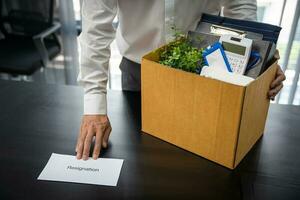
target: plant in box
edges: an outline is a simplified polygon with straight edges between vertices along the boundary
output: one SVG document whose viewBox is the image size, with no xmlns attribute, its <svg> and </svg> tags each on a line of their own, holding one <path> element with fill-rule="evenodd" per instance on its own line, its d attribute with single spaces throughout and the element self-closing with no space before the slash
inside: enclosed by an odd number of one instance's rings
<svg viewBox="0 0 300 200">
<path fill-rule="evenodd" d="M 191 41 L 188 40 L 186 36 L 179 33 L 175 33 L 175 40 L 164 47 L 160 53 L 159 58 L 159 63 L 173 68 L 180 69 L 185 71 L 199 74 L 203 65 L 203 59 L 202 55 L 203 49 L 198 49 L 194 47 L 191 45 Z"/>
</svg>

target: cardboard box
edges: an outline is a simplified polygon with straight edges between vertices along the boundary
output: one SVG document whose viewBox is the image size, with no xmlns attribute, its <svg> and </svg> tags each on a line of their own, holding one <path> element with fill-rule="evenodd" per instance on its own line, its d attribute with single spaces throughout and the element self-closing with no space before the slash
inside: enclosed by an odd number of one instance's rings
<svg viewBox="0 0 300 200">
<path fill-rule="evenodd" d="M 267 94 L 271 81 L 274 79 L 276 71 L 276 62 L 266 71 L 254 81 L 245 87 L 231 84 L 197 75 L 162 65 L 158 63 L 160 49 L 145 55 L 142 60 L 141 71 L 142 116 L 142 131 L 196 154 L 229 168 L 234 169 L 240 162 L 253 146 L 263 133 L 269 106 L 269 101 Z"/>
</svg>

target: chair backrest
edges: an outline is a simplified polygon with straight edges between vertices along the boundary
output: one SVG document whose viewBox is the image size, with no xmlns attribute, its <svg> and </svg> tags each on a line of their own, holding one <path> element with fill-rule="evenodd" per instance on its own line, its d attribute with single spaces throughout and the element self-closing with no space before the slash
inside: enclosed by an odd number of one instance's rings
<svg viewBox="0 0 300 200">
<path fill-rule="evenodd" d="M 8 25 L 4 26 L 5 30 L 10 33 L 19 34 L 29 35 L 33 35 L 50 26 L 53 22 L 53 18 L 54 0 L 0 0 L 0 17 L 5 20 Z"/>
</svg>

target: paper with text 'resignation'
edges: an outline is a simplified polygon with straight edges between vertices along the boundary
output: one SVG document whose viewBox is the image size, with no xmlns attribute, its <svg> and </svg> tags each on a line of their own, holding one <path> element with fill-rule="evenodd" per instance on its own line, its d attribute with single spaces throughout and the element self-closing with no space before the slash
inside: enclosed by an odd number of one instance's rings
<svg viewBox="0 0 300 200">
<path fill-rule="evenodd" d="M 45 180 L 52 181 L 69 182 L 80 183 L 100 185 L 115 186 L 117 185 L 118 180 L 122 166 L 124 160 L 120 159 L 98 158 L 96 161 L 90 158 L 86 161 L 81 160 L 77 160 L 75 156 L 57 154 L 53 153 L 45 167 L 39 176 L 37 180 Z"/>
</svg>

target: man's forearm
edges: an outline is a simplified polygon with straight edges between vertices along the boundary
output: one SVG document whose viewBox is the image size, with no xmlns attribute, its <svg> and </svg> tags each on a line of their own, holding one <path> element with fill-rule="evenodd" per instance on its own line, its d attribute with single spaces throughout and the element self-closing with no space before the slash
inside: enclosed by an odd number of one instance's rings
<svg viewBox="0 0 300 200">
<path fill-rule="evenodd" d="M 106 97 L 106 90 L 108 78 L 108 71 L 110 55 L 110 45 L 113 40 L 115 35 L 115 31 L 112 25 L 113 20 L 117 12 L 117 0 L 84 0 L 82 4 L 82 32 L 79 38 L 81 48 L 80 59 L 80 72 L 78 78 L 78 82 L 84 87 L 84 114 L 107 114 Z"/>
</svg>

